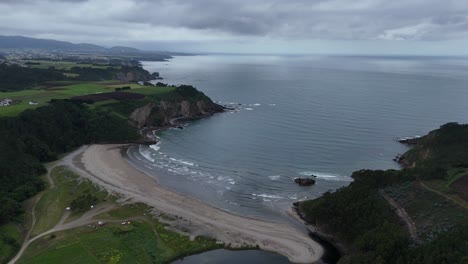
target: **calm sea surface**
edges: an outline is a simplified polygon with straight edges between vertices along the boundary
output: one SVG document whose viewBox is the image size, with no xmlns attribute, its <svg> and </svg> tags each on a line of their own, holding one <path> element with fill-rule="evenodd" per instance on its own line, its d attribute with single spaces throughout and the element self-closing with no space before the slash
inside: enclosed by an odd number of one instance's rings
<svg viewBox="0 0 468 264">
<path fill-rule="evenodd" d="M 457 58 L 385 57 L 296 57 L 274 56 L 208 56 L 177 57 L 167 62 L 143 62 L 144 68 L 152 72 L 157 70 L 168 84 L 192 84 L 216 101 L 238 107 L 236 111 L 227 112 L 187 124 L 184 129 L 170 129 L 158 134 L 161 140 L 159 145 L 134 147 L 128 151 L 133 162 L 157 176 L 161 183 L 175 190 L 235 213 L 263 218 L 283 218 L 283 212 L 294 201 L 318 197 L 326 191 L 349 185 L 352 171 L 363 169 L 398 169 L 392 158 L 398 153 L 403 153 L 407 148 L 394 141 L 400 137 L 423 135 L 449 121 L 468 122 L 468 60 Z M 318 175 L 316 186 L 301 187 L 294 184 L 293 178 L 311 174 Z"/>
</svg>

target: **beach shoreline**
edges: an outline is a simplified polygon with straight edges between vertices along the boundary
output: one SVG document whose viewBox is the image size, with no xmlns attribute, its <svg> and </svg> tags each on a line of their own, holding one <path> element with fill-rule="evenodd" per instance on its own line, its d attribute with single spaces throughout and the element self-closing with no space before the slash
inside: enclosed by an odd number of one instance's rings
<svg viewBox="0 0 468 264">
<path fill-rule="evenodd" d="M 62 164 L 70 167 L 73 171 L 99 185 L 110 192 L 118 194 L 133 202 L 141 202 L 153 207 L 160 212 L 176 216 L 179 220 L 177 225 L 183 225 L 184 229 L 188 230 L 191 237 L 201 235 L 214 238 L 225 245 L 233 248 L 252 247 L 258 247 L 263 250 L 271 251 L 285 256 L 293 263 L 313 263 L 320 260 L 324 251 L 323 247 L 309 237 L 305 228 L 301 230 L 293 226 L 278 222 L 269 222 L 233 214 L 200 201 L 165 188 L 156 182 L 153 178 L 131 165 L 122 154 L 122 148 L 126 148 L 129 144 L 110 144 L 108 145 L 95 145 L 85 146 L 68 155 L 62 160 Z"/>
</svg>

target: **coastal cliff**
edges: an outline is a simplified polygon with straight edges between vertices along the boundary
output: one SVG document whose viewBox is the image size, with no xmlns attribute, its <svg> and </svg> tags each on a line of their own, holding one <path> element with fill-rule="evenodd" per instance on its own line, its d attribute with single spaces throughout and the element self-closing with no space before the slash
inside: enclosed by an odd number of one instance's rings
<svg viewBox="0 0 468 264">
<path fill-rule="evenodd" d="M 144 127 L 163 127 L 171 125 L 174 125 L 175 120 L 180 119 L 195 119 L 211 115 L 223 111 L 223 107 L 215 103 L 208 99 L 202 99 L 193 101 L 188 100 L 174 101 L 169 101 L 151 102 L 134 110 L 130 116 L 130 120 L 131 124 L 140 129 Z"/>
<path fill-rule="evenodd" d="M 118 80 L 124 83 L 129 82 L 144 81 L 148 81 L 153 80 L 156 78 L 151 74 L 145 70 L 140 67 L 123 67 L 122 70 L 118 71 L 114 74 L 113 79 Z"/>
</svg>

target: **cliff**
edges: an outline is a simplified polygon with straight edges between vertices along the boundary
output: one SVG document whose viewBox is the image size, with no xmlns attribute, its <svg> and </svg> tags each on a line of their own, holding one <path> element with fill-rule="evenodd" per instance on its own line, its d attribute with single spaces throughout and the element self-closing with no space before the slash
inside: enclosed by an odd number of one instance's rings
<svg viewBox="0 0 468 264">
<path fill-rule="evenodd" d="M 193 101 L 188 100 L 174 101 L 160 101 L 159 103 L 151 102 L 134 110 L 130 116 L 130 121 L 136 128 L 151 127 L 162 127 L 172 125 L 176 119 L 193 119 L 208 116 L 223 111 L 223 107 L 215 103 L 208 99 L 201 99 Z"/>
<path fill-rule="evenodd" d="M 144 81 L 148 81 L 156 79 L 155 77 L 145 70 L 140 67 L 122 67 L 122 70 L 119 71 L 115 73 L 113 79 L 118 80 L 121 82 L 129 82 Z"/>
</svg>

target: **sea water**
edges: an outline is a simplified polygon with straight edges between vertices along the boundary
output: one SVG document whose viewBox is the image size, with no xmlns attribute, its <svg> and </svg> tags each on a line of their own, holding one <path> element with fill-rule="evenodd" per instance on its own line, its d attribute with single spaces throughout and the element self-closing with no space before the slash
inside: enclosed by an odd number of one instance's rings
<svg viewBox="0 0 468 264">
<path fill-rule="evenodd" d="M 280 219 L 294 201 L 311 199 L 351 183 L 351 172 L 362 169 L 399 169 L 392 159 L 396 154 L 405 152 L 407 148 L 395 141 L 401 137 L 423 135 L 447 122 L 468 122 L 468 60 L 464 58 L 442 57 L 369 57 L 347 56 L 253 56 L 205 55 L 200 56 L 180 56 L 166 62 L 142 62 L 145 69 L 159 72 L 167 84 L 192 84 L 217 102 L 233 109 L 208 118 L 184 124 L 184 129 L 169 129 L 157 134 L 160 140 L 157 145 L 132 147 L 128 153 L 132 162 L 156 177 L 165 186 L 223 209 L 243 215 L 269 219 Z M 317 175 L 315 186 L 302 187 L 295 184 L 293 178 Z"/>
</svg>

